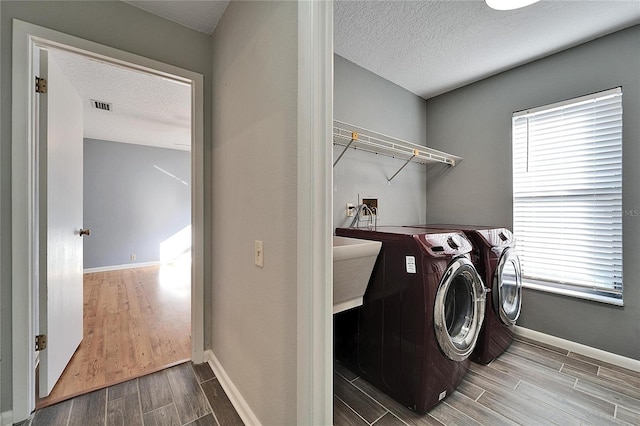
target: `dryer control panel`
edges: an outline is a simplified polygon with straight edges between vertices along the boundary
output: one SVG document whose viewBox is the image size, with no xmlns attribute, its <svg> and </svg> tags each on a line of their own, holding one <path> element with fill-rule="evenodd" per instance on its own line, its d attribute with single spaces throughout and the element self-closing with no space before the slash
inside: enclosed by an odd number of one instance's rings
<svg viewBox="0 0 640 426">
<path fill-rule="evenodd" d="M 432 256 L 436 256 L 449 257 L 462 254 L 466 254 L 472 251 L 472 246 L 468 239 L 461 233 L 454 232 L 450 233 L 424 234 L 425 233 L 413 236 L 423 245 Z"/>
<path fill-rule="evenodd" d="M 513 246 L 515 242 L 514 237 L 512 233 L 509 229 L 503 228 L 495 228 L 493 229 L 488 229 L 476 230 L 477 234 L 481 235 L 486 242 L 488 246 L 499 248 L 509 247 Z"/>
</svg>

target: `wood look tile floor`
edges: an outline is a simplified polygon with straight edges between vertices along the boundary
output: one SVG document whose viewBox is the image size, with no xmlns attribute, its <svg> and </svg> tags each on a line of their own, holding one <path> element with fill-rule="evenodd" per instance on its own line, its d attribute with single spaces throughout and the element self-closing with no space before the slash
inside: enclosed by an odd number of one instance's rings
<svg viewBox="0 0 640 426">
<path fill-rule="evenodd" d="M 141 376 L 190 359 L 191 332 L 190 315 L 190 262 L 186 257 L 171 264 L 105 272 L 88 273 L 84 275 L 84 331 L 83 340 L 50 395 L 37 401 L 38 409 L 74 396 Z"/>
<path fill-rule="evenodd" d="M 336 364 L 334 378 L 334 426 L 364 425 L 537 425 L 640 425 L 640 372 L 632 371 L 558 348 L 519 337 L 507 351 L 487 366 L 472 364 L 469 372 L 458 389 L 425 415 L 420 415 L 403 406 L 339 364 Z"/>
<path fill-rule="evenodd" d="M 208 364 L 195 365 L 188 362 L 164 370 L 61 402 L 36 411 L 30 419 L 20 424 L 20 426 L 139 426 L 173 425 L 208 426 L 244 425 Z"/>
</svg>

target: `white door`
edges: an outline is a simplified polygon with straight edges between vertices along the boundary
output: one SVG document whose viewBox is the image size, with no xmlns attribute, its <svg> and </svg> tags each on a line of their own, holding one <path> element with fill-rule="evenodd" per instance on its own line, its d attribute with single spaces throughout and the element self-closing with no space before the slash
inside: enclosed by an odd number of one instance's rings
<svg viewBox="0 0 640 426">
<path fill-rule="evenodd" d="M 40 291 L 39 333 L 47 335 L 47 347 L 40 352 L 39 391 L 40 397 L 48 396 L 82 340 L 83 334 L 83 283 L 82 270 L 83 246 L 80 232 L 83 216 L 83 125 L 82 100 L 71 84 L 46 50 L 40 50 L 40 77 L 47 79 L 47 92 L 39 94 L 39 167 L 40 257 Z"/>
</svg>

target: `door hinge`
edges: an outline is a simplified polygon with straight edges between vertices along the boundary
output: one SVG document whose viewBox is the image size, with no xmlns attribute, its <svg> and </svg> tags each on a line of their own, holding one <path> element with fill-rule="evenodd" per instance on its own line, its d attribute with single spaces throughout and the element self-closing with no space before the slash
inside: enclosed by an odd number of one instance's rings
<svg viewBox="0 0 640 426">
<path fill-rule="evenodd" d="M 43 78 L 36 77 L 35 85 L 35 89 L 36 93 L 47 93 L 47 80 Z"/>
<path fill-rule="evenodd" d="M 37 351 L 41 351 L 46 349 L 47 347 L 47 339 L 46 335 L 37 335 L 35 339 L 35 350 Z"/>
</svg>

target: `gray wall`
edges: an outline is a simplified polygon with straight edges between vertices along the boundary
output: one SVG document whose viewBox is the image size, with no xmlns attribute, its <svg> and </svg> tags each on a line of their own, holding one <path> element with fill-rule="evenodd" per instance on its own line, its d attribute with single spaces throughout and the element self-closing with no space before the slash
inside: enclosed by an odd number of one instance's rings
<svg viewBox="0 0 640 426">
<path fill-rule="evenodd" d="M 203 74 L 205 83 L 205 100 L 204 104 L 205 182 L 209 187 L 211 180 L 210 156 L 211 150 L 211 37 L 170 22 L 119 1 L 98 2 L 92 1 L 42 1 L 4 1 L 0 2 L 1 14 L 0 28 L 1 38 L 0 53 L 2 57 L 0 77 L 1 107 L 0 162 L 0 231 L 1 235 L 0 280 L 2 359 L 0 406 L 4 412 L 12 407 L 11 387 L 12 383 L 11 344 L 11 140 L 11 61 L 12 19 L 15 18 L 181 67 Z M 210 223 L 211 202 L 210 191 L 205 191 L 205 225 Z M 210 256 L 208 250 L 210 246 L 209 230 L 205 228 L 205 256 Z M 210 270 L 207 262 L 205 272 L 205 283 L 210 281 Z M 205 285 L 205 295 L 210 295 L 210 288 Z"/>
<path fill-rule="evenodd" d="M 401 160 L 349 149 L 333 169 L 334 177 L 333 197 L 334 203 L 334 227 L 348 226 L 353 218 L 346 218 L 346 203 L 359 204 L 359 198 L 378 198 L 379 212 L 378 225 L 402 225 L 424 223 L 426 219 L 426 166 L 411 163 L 388 185 L 387 180 L 405 163 Z M 334 54 L 334 119 L 355 125 L 410 142 L 422 145 L 426 145 L 426 101 L 404 89 L 339 56 Z M 334 145 L 334 161 L 344 148 Z"/>
<path fill-rule="evenodd" d="M 640 168 L 636 167 L 640 154 L 640 31 L 640 25 L 631 28 L 515 69 L 427 101 L 427 137 L 431 146 L 462 156 L 464 160 L 444 177 L 429 181 L 427 189 L 427 219 L 431 222 L 454 222 L 476 224 L 512 226 L 511 116 L 513 112 L 619 86 L 623 86 L 623 210 L 640 209 Z M 624 282 L 624 308 L 528 290 L 524 294 L 522 315 L 518 323 L 525 327 L 632 358 L 640 359 L 640 265 L 637 258 L 640 251 L 640 217 L 627 216 L 623 218 Z"/>
<path fill-rule="evenodd" d="M 89 268 L 160 261 L 160 243 L 180 231 L 191 223 L 191 177 L 191 152 L 107 141 L 84 139 L 84 192 L 83 207 L 84 213 L 83 226 L 92 230 L 91 236 L 84 239 L 84 268 Z M 130 261 L 130 254 L 136 254 L 136 261 Z"/>
<path fill-rule="evenodd" d="M 271 2 L 231 2 L 213 34 L 213 175 L 212 186 L 215 209 L 213 215 L 212 295 L 206 302 L 211 315 L 210 347 L 261 423 L 267 425 L 295 424 L 297 405 L 297 233 L 296 227 L 297 207 L 297 3 L 288 1 Z M 254 266 L 254 240 L 264 241 L 264 268 Z"/>
</svg>

